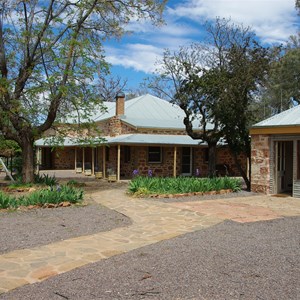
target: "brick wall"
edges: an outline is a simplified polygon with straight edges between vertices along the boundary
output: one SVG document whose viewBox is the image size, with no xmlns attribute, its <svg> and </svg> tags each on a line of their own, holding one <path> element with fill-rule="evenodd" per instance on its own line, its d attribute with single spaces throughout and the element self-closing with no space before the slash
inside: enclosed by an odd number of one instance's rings
<svg viewBox="0 0 300 300">
<path fill-rule="evenodd" d="M 251 140 L 251 168 L 252 166 L 251 173 L 251 190 L 255 192 L 265 193 L 266 194 L 270 193 L 270 135 L 252 135 Z"/>
</svg>

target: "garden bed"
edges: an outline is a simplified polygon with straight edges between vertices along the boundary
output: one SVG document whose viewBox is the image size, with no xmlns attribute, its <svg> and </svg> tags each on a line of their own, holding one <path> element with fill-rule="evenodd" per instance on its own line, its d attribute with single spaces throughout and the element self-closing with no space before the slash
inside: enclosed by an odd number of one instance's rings
<svg viewBox="0 0 300 300">
<path fill-rule="evenodd" d="M 57 207 L 64 207 L 83 202 L 83 197 L 84 193 L 82 188 L 77 188 L 77 182 L 71 181 L 65 184 L 59 185 L 57 180 L 55 177 L 43 176 L 36 176 L 35 183 L 24 184 L 20 183 L 14 183 L 4 187 L 0 191 L 0 210 L 7 209 L 13 210 L 15 209 L 27 207 L 31 208 L 44 207 L 52 208 Z"/>
<path fill-rule="evenodd" d="M 129 193 L 135 196 L 142 197 L 148 196 L 151 197 L 170 197 L 179 197 L 195 195 L 212 194 L 224 194 L 232 192 L 237 192 L 241 190 L 242 184 L 239 178 L 220 177 L 210 178 L 180 177 L 176 178 L 170 177 L 148 177 L 136 176 L 130 181 L 128 189 Z"/>
</svg>

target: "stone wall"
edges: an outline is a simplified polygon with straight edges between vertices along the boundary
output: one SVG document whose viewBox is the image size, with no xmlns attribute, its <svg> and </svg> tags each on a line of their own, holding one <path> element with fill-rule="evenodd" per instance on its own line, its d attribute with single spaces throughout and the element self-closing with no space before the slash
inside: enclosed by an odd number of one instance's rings
<svg viewBox="0 0 300 300">
<path fill-rule="evenodd" d="M 222 173 L 222 166 L 226 164 L 227 171 L 229 176 L 240 176 L 239 172 L 235 164 L 234 159 L 228 147 L 224 147 L 217 148 L 217 166 L 221 167 L 219 172 Z M 245 154 L 241 154 L 238 156 L 238 160 L 242 167 L 245 172 L 247 172 L 247 158 Z"/>
<path fill-rule="evenodd" d="M 66 147 L 62 149 L 56 149 L 52 152 L 51 156 L 52 160 L 52 168 L 58 170 L 62 170 L 75 169 L 75 148 L 73 147 Z"/>
<path fill-rule="evenodd" d="M 152 170 L 154 176 L 173 176 L 174 152 L 174 147 L 162 147 L 162 163 L 148 163 L 148 146 L 130 146 L 130 160 L 125 162 L 125 147 L 121 145 L 121 167 L 120 174 L 121 178 L 131 178 L 134 170 L 138 170 L 139 175 L 147 175 L 149 170 Z M 194 147 L 192 153 L 192 175 L 195 175 L 197 168 L 201 178 L 208 176 L 208 163 L 206 159 L 206 147 Z M 226 164 L 229 168 L 229 176 L 240 176 L 235 166 L 228 150 L 225 146 L 217 150 L 217 160 L 219 164 Z M 106 171 L 109 168 L 116 172 L 117 168 L 117 146 L 111 146 L 109 149 L 109 158 L 106 162 Z M 182 160 L 182 148 L 177 146 L 176 172 L 177 176 L 182 174 L 181 164 Z M 100 170 L 102 170 L 102 166 L 103 154 L 102 147 L 100 147 L 98 153 L 98 158 Z M 241 156 L 240 159 L 245 170 L 247 165 L 245 156 Z M 225 175 L 223 172 L 218 175 Z"/>
<path fill-rule="evenodd" d="M 251 167 L 252 165 L 251 174 L 251 190 L 254 192 L 258 192 L 268 194 L 270 193 L 270 171 L 271 173 L 270 166 L 270 135 L 252 135 L 251 140 Z"/>
<path fill-rule="evenodd" d="M 148 163 L 148 146 L 130 146 L 130 161 L 125 161 L 125 146 L 121 146 L 121 169 L 120 174 L 122 178 L 131 178 L 133 170 L 138 170 L 140 175 L 147 175 L 150 168 L 155 176 L 173 176 L 174 152 L 174 146 L 162 147 L 162 163 Z M 51 155 L 52 165 L 53 169 L 75 169 L 75 147 L 64 147 L 66 148 L 54 150 Z M 201 177 L 206 177 L 208 173 L 207 148 L 204 146 L 192 148 L 192 176 L 197 173 L 197 168 Z M 228 165 L 228 175 L 233 176 L 240 176 L 234 164 L 233 159 L 227 147 L 217 148 L 217 165 Z M 115 173 L 117 170 L 117 146 L 111 146 L 106 149 L 109 153 L 108 158 L 106 158 L 106 171 L 111 168 Z M 102 171 L 103 165 L 103 147 L 98 147 L 95 153 L 95 167 Z M 182 155 L 182 147 L 177 147 L 176 171 L 177 177 L 182 173 L 181 165 Z M 84 151 L 85 153 L 85 168 L 92 166 L 92 148 L 86 147 Z M 77 162 L 78 166 L 82 166 L 82 148 L 77 147 Z M 242 155 L 240 159 L 243 165 L 244 169 L 246 169 L 246 157 Z M 219 175 L 226 175 L 222 171 L 216 174 Z"/>
</svg>

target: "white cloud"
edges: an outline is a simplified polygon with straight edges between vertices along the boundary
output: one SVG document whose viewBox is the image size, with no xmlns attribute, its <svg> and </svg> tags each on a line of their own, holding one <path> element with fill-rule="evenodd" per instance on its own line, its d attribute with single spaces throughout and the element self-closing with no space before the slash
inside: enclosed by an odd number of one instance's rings
<svg viewBox="0 0 300 300">
<path fill-rule="evenodd" d="M 153 72 L 156 68 L 155 63 L 161 55 L 161 48 L 150 45 L 137 43 L 135 44 L 126 44 L 121 46 L 117 48 L 111 47 L 107 47 L 105 50 L 107 54 L 106 56 L 106 60 L 113 65 L 117 65 L 122 66 L 126 68 L 132 68 L 136 71 L 141 71 L 149 74 Z"/>
<path fill-rule="evenodd" d="M 106 54 L 106 60 L 113 65 L 122 67 L 127 70 L 123 74 L 133 71 L 139 71 L 149 74 L 156 70 L 155 62 L 162 57 L 164 49 L 177 50 L 179 47 L 203 40 L 205 33 L 202 25 L 207 21 L 215 20 L 218 17 L 231 19 L 233 23 L 240 24 L 251 27 L 263 43 L 284 43 L 288 39 L 290 35 L 295 34 L 299 28 L 299 18 L 295 9 L 295 0 L 186 0 L 182 1 L 178 0 L 169 0 L 165 13 L 165 19 L 166 25 L 158 27 L 153 26 L 149 20 L 140 20 L 132 19 L 130 23 L 126 26 L 126 30 L 132 31 L 132 34 L 123 38 L 122 42 L 117 44 L 113 43 L 108 45 L 105 50 Z"/>
<path fill-rule="evenodd" d="M 215 19 L 217 17 L 231 18 L 232 22 L 241 23 L 246 26 L 250 26 L 262 40 L 264 42 L 281 42 L 286 40 L 290 35 L 295 33 L 297 28 L 295 24 L 296 20 L 295 0 L 208 0 L 193 0 L 191 1 L 186 1 L 178 5 L 174 8 L 169 8 L 169 13 L 175 16 L 189 18 L 198 22 Z"/>
</svg>

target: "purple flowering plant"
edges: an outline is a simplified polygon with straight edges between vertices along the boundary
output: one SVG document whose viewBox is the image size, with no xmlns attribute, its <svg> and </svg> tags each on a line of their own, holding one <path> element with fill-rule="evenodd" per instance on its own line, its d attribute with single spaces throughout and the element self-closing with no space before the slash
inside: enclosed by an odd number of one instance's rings
<svg viewBox="0 0 300 300">
<path fill-rule="evenodd" d="M 138 176 L 139 172 L 136 168 L 134 171 L 133 169 L 133 177 Z"/>
</svg>

